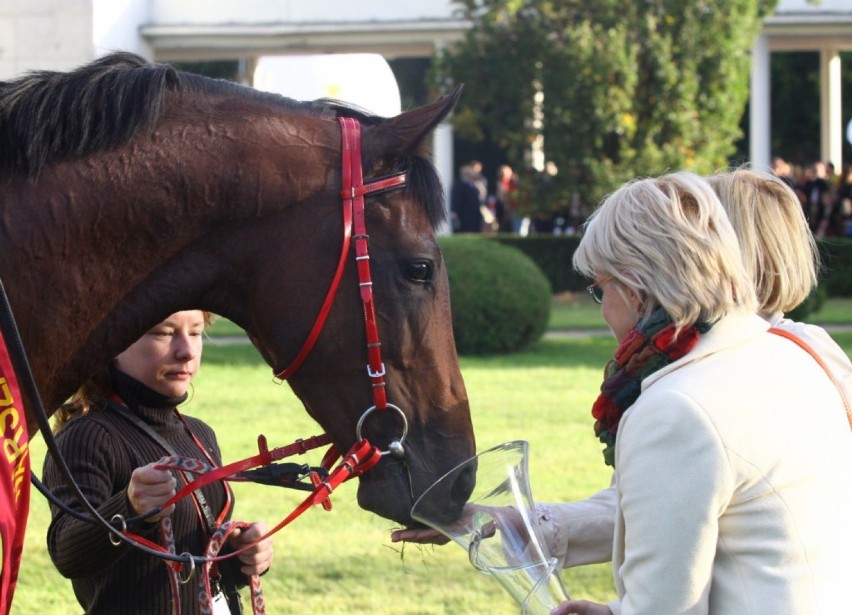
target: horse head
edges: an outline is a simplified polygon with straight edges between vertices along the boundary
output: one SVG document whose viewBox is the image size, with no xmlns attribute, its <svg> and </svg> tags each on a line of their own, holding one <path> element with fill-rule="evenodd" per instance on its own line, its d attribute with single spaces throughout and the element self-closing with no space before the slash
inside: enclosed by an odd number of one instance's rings
<svg viewBox="0 0 852 615">
<path fill-rule="evenodd" d="M 428 135 L 451 110 L 460 92 L 393 118 L 379 118 L 325 103 L 300 103 L 233 84 L 181 73 L 128 54 L 116 54 L 69 73 L 40 72 L 0 86 L 0 270 L 42 395 L 53 409 L 93 372 L 166 315 L 180 309 L 204 309 L 223 315 L 243 327 L 276 374 L 287 368 L 305 345 L 337 270 L 343 238 L 341 115 L 355 117 L 361 129 L 363 174 L 368 177 L 405 173 L 404 187 L 367 196 L 364 214 L 377 327 L 380 338 L 387 402 L 397 408 L 364 413 L 375 404 L 356 261 L 347 254 L 335 299 L 313 346 L 288 381 L 310 414 L 345 452 L 360 435 L 385 451 L 407 429 L 403 456 L 388 455 L 360 479 L 359 502 L 366 509 L 405 524 L 414 499 L 441 476 L 474 454 L 475 447 L 468 402 L 453 341 L 447 276 L 435 233 L 445 214 L 439 180 L 425 152 Z M 448 506 L 460 509 L 472 487 L 472 477 L 464 476 L 448 490 Z M 28 424 L 35 425 L 28 404 Z"/>
<path fill-rule="evenodd" d="M 390 408 L 376 410 L 371 367 L 364 323 L 363 283 L 352 250 L 326 321 L 307 357 L 287 379 L 311 416 L 331 434 L 340 450 L 346 450 L 362 435 L 385 452 L 404 435 L 403 455 L 385 455 L 379 464 L 360 478 L 359 502 L 362 507 L 402 523 L 410 523 L 409 512 L 414 499 L 442 475 L 475 453 L 468 401 L 453 341 L 448 278 L 435 233 L 445 216 L 440 182 L 424 151 L 425 139 L 453 107 L 459 91 L 437 103 L 387 119 L 359 115 L 365 180 L 404 172 L 405 186 L 365 197 L 364 219 L 372 295 L 381 353 L 384 393 Z M 234 314 L 276 374 L 287 369 L 310 332 L 334 276 L 343 238 L 341 172 L 330 175 L 327 187 L 279 216 L 258 221 L 258 235 L 250 244 L 226 239 L 218 246 L 232 255 L 239 253 L 246 270 L 258 274 L 248 290 L 250 319 Z M 460 507 L 472 488 L 472 476 L 462 475 L 447 498 Z M 338 115 L 353 112 L 338 108 Z"/>
</svg>

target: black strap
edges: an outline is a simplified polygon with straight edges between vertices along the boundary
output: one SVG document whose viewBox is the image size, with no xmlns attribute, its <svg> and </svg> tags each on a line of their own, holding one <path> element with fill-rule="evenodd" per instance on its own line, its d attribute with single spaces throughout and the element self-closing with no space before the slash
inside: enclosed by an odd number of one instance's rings
<svg viewBox="0 0 852 615">
<path fill-rule="evenodd" d="M 116 403 L 109 403 L 113 409 L 118 411 L 119 415 L 131 423 L 148 436 L 164 449 L 170 455 L 176 457 L 181 457 L 168 442 L 148 424 L 137 415 L 131 412 L 126 406 Z M 200 488 L 193 491 L 192 495 L 198 504 L 205 518 L 209 534 L 211 537 L 216 530 L 216 519 Z M 186 472 L 180 471 L 182 477 L 186 484 L 189 484 L 194 478 Z"/>
</svg>

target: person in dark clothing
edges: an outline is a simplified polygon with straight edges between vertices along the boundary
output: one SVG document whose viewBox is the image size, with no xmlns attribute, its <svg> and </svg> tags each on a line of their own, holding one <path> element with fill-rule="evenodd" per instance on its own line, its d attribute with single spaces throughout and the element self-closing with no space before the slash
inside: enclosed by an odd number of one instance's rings
<svg viewBox="0 0 852 615">
<path fill-rule="evenodd" d="M 453 186 L 451 192 L 451 207 L 454 223 L 453 228 L 454 232 L 465 233 L 481 233 L 483 224 L 483 219 L 481 210 L 480 193 L 476 183 L 476 170 L 470 165 L 465 165 L 460 168 L 460 176 Z"/>
<path fill-rule="evenodd" d="M 83 492 L 104 518 L 134 518 L 165 504 L 183 484 L 169 471 L 157 469 L 154 462 L 171 453 L 221 466 L 221 455 L 213 430 L 201 420 L 179 414 L 177 406 L 187 400 L 188 388 L 200 365 L 203 330 L 210 317 L 200 310 L 174 313 L 145 334 L 91 380 L 57 412 L 56 438 L 62 455 Z M 126 544 L 113 545 L 105 528 L 82 521 L 52 506 L 52 518 L 47 537 L 49 555 L 60 573 L 71 579 L 76 598 L 87 613 L 130 614 L 171 613 L 172 593 L 165 562 Z M 216 481 L 164 510 L 128 530 L 161 545 L 159 519 L 168 515 L 172 522 L 176 552 L 202 555 L 212 532 L 232 515 L 233 495 L 225 483 Z M 272 540 L 267 538 L 248 550 L 213 567 L 210 583 L 215 603 L 232 612 L 241 612 L 236 589 L 249 583 L 249 577 L 267 571 L 272 559 Z M 71 509 L 84 510 L 60 474 L 51 456 L 45 459 L 44 482 Z M 199 573 L 178 588 L 182 613 L 199 613 Z M 267 532 L 265 525 L 256 522 L 242 532 L 231 534 L 223 553 L 253 543 Z"/>
<path fill-rule="evenodd" d="M 827 168 L 825 163 L 817 161 L 808 168 L 803 190 L 806 200 L 804 207 L 806 218 L 808 219 L 811 230 L 815 233 L 819 232 L 823 218 L 831 197 L 831 185 L 827 176 Z"/>
</svg>

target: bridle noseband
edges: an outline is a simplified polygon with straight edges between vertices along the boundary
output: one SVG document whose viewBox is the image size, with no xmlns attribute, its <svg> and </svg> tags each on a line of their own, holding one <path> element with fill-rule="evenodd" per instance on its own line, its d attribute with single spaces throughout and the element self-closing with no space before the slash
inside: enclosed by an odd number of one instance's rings
<svg viewBox="0 0 852 615">
<path fill-rule="evenodd" d="M 399 439 L 391 442 L 383 455 L 389 453 L 398 459 L 404 456 L 404 443 L 408 429 L 407 417 L 399 407 L 387 402 L 384 364 L 382 360 L 381 347 L 374 306 L 369 251 L 369 236 L 366 229 L 364 196 L 404 187 L 407 181 L 407 174 L 403 171 L 364 182 L 362 164 L 360 123 L 354 118 L 340 117 L 342 166 L 340 195 L 342 199 L 343 241 L 336 271 L 320 311 L 305 342 L 290 365 L 274 375 L 282 381 L 293 375 L 303 363 L 319 337 L 334 301 L 350 250 L 350 245 L 354 243 L 354 252 L 362 304 L 367 346 L 367 373 L 372 386 L 373 405 L 364 412 L 357 423 L 356 432 L 357 441 L 363 440 L 362 427 L 367 417 L 375 410 L 393 409 L 402 419 L 402 433 Z"/>
</svg>

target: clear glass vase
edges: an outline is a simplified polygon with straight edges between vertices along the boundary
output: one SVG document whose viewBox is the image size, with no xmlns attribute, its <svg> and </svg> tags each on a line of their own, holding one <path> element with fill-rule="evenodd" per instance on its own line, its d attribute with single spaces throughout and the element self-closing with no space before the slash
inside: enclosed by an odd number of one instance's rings
<svg viewBox="0 0 852 615">
<path fill-rule="evenodd" d="M 475 569 L 496 579 L 515 600 L 524 614 L 534 615 L 545 614 L 569 597 L 557 569 L 556 559 L 551 557 L 540 532 L 528 478 L 528 442 L 519 440 L 505 443 L 487 450 L 461 464 L 446 474 L 422 494 L 415 503 L 411 513 L 414 519 L 442 533 L 467 551 L 470 562 Z M 460 515 L 447 514 L 455 508 L 445 500 L 451 491 L 447 486 L 456 484 L 458 476 L 475 471 L 476 480 L 474 489 Z"/>
</svg>

